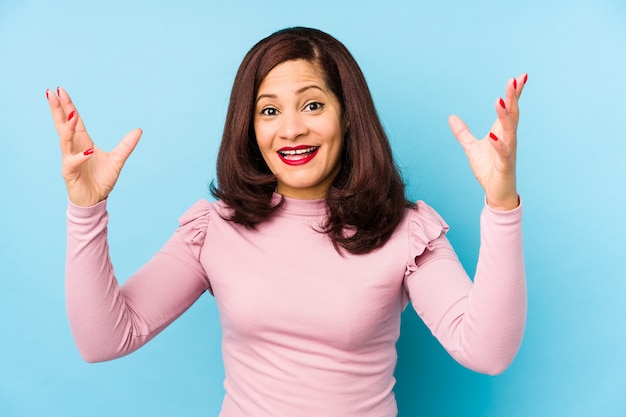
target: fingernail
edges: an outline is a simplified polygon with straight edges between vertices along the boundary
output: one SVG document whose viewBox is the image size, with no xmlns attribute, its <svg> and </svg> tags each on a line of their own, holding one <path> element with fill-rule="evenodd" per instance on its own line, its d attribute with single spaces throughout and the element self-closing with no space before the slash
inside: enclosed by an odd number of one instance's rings
<svg viewBox="0 0 626 417">
<path fill-rule="evenodd" d="M 517 89 L 517 82 L 515 77 L 513 80 L 513 83 L 514 89 Z"/>
<path fill-rule="evenodd" d="M 60 87 L 57 87 L 57 95 L 60 96 Z"/>
<path fill-rule="evenodd" d="M 523 83 L 526 84 L 526 83 L 528 79 L 528 74 L 525 74 Z"/>
<path fill-rule="evenodd" d="M 69 121 L 74 117 L 76 112 L 74 111 L 72 111 L 68 116 L 68 121 Z"/>
<path fill-rule="evenodd" d="M 502 108 L 505 109 L 506 109 L 505 103 L 503 99 L 501 97 L 499 103 Z"/>
<path fill-rule="evenodd" d="M 87 150 L 82 153 L 86 156 L 93 154 L 94 150 L 95 149 L 91 148 Z"/>
<path fill-rule="evenodd" d="M 46 99 L 50 100 L 49 99 L 49 89 L 46 89 L 45 93 L 46 95 Z"/>
<path fill-rule="evenodd" d="M 497 141 L 499 140 L 497 136 L 494 133 L 490 132 L 489 135 L 492 140 Z"/>
</svg>

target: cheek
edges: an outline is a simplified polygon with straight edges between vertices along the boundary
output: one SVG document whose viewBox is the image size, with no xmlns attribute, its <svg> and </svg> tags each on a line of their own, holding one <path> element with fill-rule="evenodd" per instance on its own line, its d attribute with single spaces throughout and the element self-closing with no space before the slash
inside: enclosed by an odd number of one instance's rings
<svg viewBox="0 0 626 417">
<path fill-rule="evenodd" d="M 343 148 L 344 135 L 343 134 L 343 129 L 341 125 L 337 125 L 335 128 L 328 132 L 328 136 L 330 139 L 330 144 L 333 150 L 333 152 L 337 154 L 337 159 Z"/>
<path fill-rule="evenodd" d="M 266 132 L 262 129 L 255 125 L 254 130 L 256 138 L 257 145 L 263 154 L 264 153 L 265 153 L 271 145 L 271 141 L 268 136 Z"/>
</svg>

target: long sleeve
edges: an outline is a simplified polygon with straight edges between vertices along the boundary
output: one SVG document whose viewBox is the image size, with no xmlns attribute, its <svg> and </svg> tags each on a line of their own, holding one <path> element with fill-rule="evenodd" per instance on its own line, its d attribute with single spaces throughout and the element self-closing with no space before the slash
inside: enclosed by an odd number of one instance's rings
<svg viewBox="0 0 626 417">
<path fill-rule="evenodd" d="M 92 362 L 110 360 L 130 353 L 144 345 L 191 306 L 209 286 L 206 275 L 198 260 L 199 253 L 195 230 L 206 226 L 208 215 L 200 216 L 202 209 L 196 205 L 188 216 L 197 217 L 201 220 L 186 220 L 156 255 L 120 287 L 116 279 L 109 255 L 107 236 L 108 215 L 105 201 L 95 206 L 86 208 L 68 205 L 67 222 L 66 302 L 70 326 L 77 346 L 85 361 Z"/>
<path fill-rule="evenodd" d="M 445 235 L 448 226 L 439 218 L 441 226 L 439 236 L 428 242 L 427 248 L 417 257 L 405 280 L 405 285 L 414 308 L 446 350 L 461 364 L 478 372 L 495 375 L 504 371 L 514 359 L 523 338 L 526 315 L 526 288 L 521 225 L 522 207 L 506 212 L 498 212 L 485 205 L 481 214 L 480 241 L 480 250 L 474 281 L 470 280 Z M 427 205 L 420 216 L 439 216 Z"/>
</svg>

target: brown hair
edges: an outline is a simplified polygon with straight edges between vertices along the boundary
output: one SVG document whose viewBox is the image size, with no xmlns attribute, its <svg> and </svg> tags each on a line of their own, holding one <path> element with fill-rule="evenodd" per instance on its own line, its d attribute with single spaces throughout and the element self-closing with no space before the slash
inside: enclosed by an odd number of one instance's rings
<svg viewBox="0 0 626 417">
<path fill-rule="evenodd" d="M 272 205 L 271 201 L 277 182 L 264 160 L 257 145 L 253 123 L 255 101 L 259 86 L 267 74 L 277 65 L 285 61 L 301 59 L 311 62 L 322 70 L 327 85 L 340 102 L 347 130 L 344 139 L 339 172 L 333 181 L 325 198 L 328 214 L 320 232 L 327 233 L 336 249 L 344 249 L 355 254 L 367 253 L 384 245 L 402 219 L 405 208 L 413 205 L 405 199 L 403 182 L 393 160 L 390 144 L 378 117 L 367 83 L 357 63 L 344 45 L 330 35 L 315 29 L 296 27 L 278 31 L 257 43 L 243 59 L 234 82 L 217 162 L 217 187 L 211 183 L 212 194 L 226 203 L 232 211 L 228 220 L 252 228 L 269 218 L 282 204 Z"/>
</svg>

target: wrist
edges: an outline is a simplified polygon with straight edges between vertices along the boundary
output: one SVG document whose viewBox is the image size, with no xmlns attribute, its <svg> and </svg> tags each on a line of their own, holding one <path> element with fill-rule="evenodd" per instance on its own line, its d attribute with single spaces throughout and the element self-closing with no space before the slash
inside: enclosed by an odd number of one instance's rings
<svg viewBox="0 0 626 417">
<path fill-rule="evenodd" d="M 487 196 L 486 199 L 486 204 L 494 210 L 499 211 L 508 211 L 516 209 L 520 204 L 520 196 L 516 193 L 509 197 L 498 199 L 492 199 Z"/>
<path fill-rule="evenodd" d="M 106 199 L 106 197 L 100 199 L 99 196 L 84 195 L 83 193 L 77 193 L 73 192 L 68 187 L 68 199 L 71 204 L 77 207 L 81 207 L 86 208 L 95 206 Z"/>
</svg>

